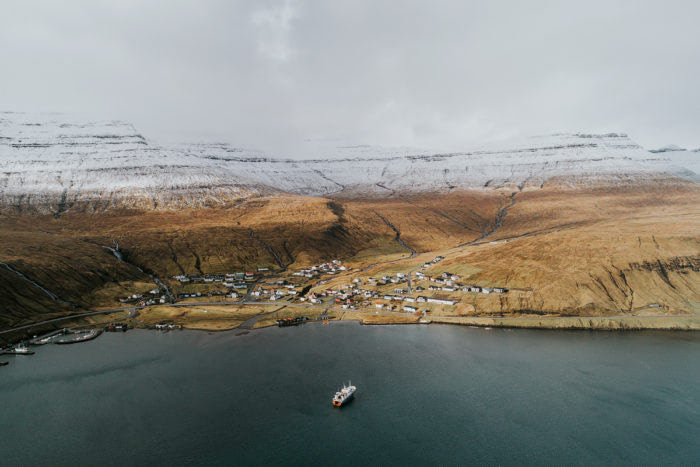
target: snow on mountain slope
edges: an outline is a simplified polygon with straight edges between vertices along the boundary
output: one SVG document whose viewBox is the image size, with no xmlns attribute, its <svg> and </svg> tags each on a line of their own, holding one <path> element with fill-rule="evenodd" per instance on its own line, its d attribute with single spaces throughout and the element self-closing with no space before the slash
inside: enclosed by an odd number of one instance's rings
<svg viewBox="0 0 700 467">
<path fill-rule="evenodd" d="M 665 156 L 651 154 L 622 134 L 591 135 L 587 134 L 559 134 L 494 145 L 469 152 L 444 153 L 418 152 L 412 150 L 406 155 L 386 155 L 386 149 L 381 157 L 372 156 L 373 151 L 365 146 L 341 147 L 326 158 L 297 160 L 265 158 L 248 158 L 228 153 L 225 146 L 200 146 L 186 148 L 187 153 L 223 160 L 235 165 L 258 182 L 275 186 L 285 191 L 317 196 L 332 194 L 360 195 L 372 193 L 448 191 L 457 188 L 496 188 L 504 186 L 540 185 L 555 177 L 566 183 L 584 184 L 599 183 L 613 183 L 622 179 L 643 178 L 660 173 L 671 173 Z"/>
<path fill-rule="evenodd" d="M 259 191 L 253 182 L 234 172 L 232 166 L 191 156 L 184 152 L 150 144 L 132 125 L 117 121 L 97 122 L 74 122 L 61 115 L 32 115 L 3 112 L 0 116 L 0 196 L 4 204 L 27 205 L 55 202 L 71 204 L 80 201 L 100 201 L 108 205 L 151 204 L 155 207 L 161 202 L 169 203 L 175 200 L 196 197 L 200 204 L 225 198 L 243 197 Z"/>
<path fill-rule="evenodd" d="M 673 144 L 654 150 L 649 151 L 661 157 L 668 167 L 674 167 L 678 169 L 670 170 L 674 174 L 700 183 L 700 150 L 696 149 L 690 151 Z"/>
<path fill-rule="evenodd" d="M 59 114 L 0 113 L 0 202 L 18 208 L 51 205 L 49 210 L 60 211 L 82 202 L 94 203 L 97 208 L 129 206 L 148 207 L 197 206 L 228 201 L 253 195 L 286 192 L 317 196 L 335 194 L 348 196 L 432 191 L 445 192 L 457 188 L 488 189 L 506 186 L 538 186 L 555 177 L 559 183 L 591 184 L 633 179 L 638 180 L 660 173 L 682 173 L 683 169 L 671 168 L 668 153 L 651 154 L 622 134 L 560 134 L 492 145 L 468 152 L 440 153 L 399 148 L 379 148 L 368 146 L 341 146 L 329 151 L 326 156 L 308 159 L 281 159 L 223 144 L 198 144 L 167 146 L 152 144 L 131 125 L 121 122 L 80 122 Z"/>
</svg>

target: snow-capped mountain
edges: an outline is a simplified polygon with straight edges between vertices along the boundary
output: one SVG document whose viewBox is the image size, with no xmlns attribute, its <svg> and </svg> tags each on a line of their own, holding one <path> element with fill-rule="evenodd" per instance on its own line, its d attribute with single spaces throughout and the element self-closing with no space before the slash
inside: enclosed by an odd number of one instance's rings
<svg viewBox="0 0 700 467">
<path fill-rule="evenodd" d="M 686 151 L 686 149 L 674 144 L 671 144 L 667 145 L 657 149 L 652 149 L 648 152 L 655 153 L 673 152 L 678 151 Z"/>
<path fill-rule="evenodd" d="M 153 145 L 130 124 L 116 121 L 99 121 L 77 122 L 60 115 L 37 115 L 2 113 L 0 118 L 0 195 L 4 204 L 23 205 L 39 205 L 46 202 L 72 203 L 86 201 L 103 203 L 104 207 L 112 205 L 151 205 L 155 207 L 162 203 L 168 204 L 181 199 L 187 201 L 196 198 L 200 204 L 241 197 L 264 191 L 229 164 L 189 154 L 184 151 Z"/>
<path fill-rule="evenodd" d="M 99 208 L 114 206 L 164 207 L 183 204 L 191 206 L 225 202 L 253 195 L 284 192 L 316 196 L 348 196 L 413 192 L 445 192 L 455 189 L 491 189 L 506 186 L 536 187 L 552 181 L 568 184 L 594 184 L 646 178 L 662 173 L 694 177 L 691 171 L 674 165 L 666 153 L 650 153 L 622 134 L 558 134 L 488 145 L 471 151 L 443 153 L 399 148 L 377 148 L 363 145 L 337 147 L 325 157 L 294 159 L 272 157 L 261 152 L 236 148 L 226 144 L 157 145 L 152 143 L 130 124 L 113 121 L 75 121 L 64 115 L 0 113 L 0 197 L 2 204 L 23 207 L 51 204 L 59 210 L 81 202 L 93 203 Z"/>
<path fill-rule="evenodd" d="M 667 166 L 676 168 L 674 174 L 700 183 L 700 156 L 698 153 L 700 149 L 688 150 L 672 143 L 658 149 L 650 150 L 650 152 L 662 156 Z"/>
</svg>

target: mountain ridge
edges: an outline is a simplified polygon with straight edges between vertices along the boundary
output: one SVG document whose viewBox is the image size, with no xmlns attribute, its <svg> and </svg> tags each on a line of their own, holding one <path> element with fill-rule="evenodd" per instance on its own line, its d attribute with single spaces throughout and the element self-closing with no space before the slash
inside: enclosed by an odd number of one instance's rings
<svg viewBox="0 0 700 467">
<path fill-rule="evenodd" d="M 339 146 L 326 152 L 327 157 L 302 159 L 276 158 L 262 152 L 219 143 L 160 145 L 152 143 L 131 124 L 118 121 L 80 121 L 61 114 L 20 114 L 0 112 L 0 205 L 21 211 L 64 211 L 80 204 L 95 210 L 115 208 L 164 209 L 228 204 L 252 197 L 286 194 L 327 197 L 387 196 L 391 194 L 446 193 L 456 189 L 480 190 L 538 188 L 549 182 L 575 187 L 664 181 L 676 184 L 675 176 L 696 181 L 697 172 L 683 167 L 674 167 L 667 153 L 655 154 L 647 151 L 623 133 L 563 133 L 529 138 L 522 141 L 492 143 L 470 151 L 436 152 L 402 148 L 385 148 L 363 145 Z"/>
</svg>

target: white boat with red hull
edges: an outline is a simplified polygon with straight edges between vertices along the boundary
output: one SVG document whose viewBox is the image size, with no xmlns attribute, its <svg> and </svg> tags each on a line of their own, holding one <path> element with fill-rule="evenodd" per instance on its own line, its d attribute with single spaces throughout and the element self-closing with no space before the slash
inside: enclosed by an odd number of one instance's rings
<svg viewBox="0 0 700 467">
<path fill-rule="evenodd" d="M 333 407 L 341 407 L 346 404 L 352 399 L 357 388 L 350 383 L 347 385 L 344 384 L 342 388 L 337 392 L 335 394 L 332 400 Z"/>
</svg>

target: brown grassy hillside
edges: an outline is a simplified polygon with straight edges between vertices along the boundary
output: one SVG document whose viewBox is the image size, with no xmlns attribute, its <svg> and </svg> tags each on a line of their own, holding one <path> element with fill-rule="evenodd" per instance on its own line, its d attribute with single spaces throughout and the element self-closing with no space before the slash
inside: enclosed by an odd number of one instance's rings
<svg viewBox="0 0 700 467">
<path fill-rule="evenodd" d="M 395 196 L 377 199 L 337 200 L 286 195 L 251 199 L 226 206 L 187 210 L 121 210 L 64 212 L 59 216 L 0 215 L 0 261 L 10 268 L 0 267 L 0 328 L 11 327 L 52 315 L 101 305 L 105 295 L 123 293 L 126 284 L 151 283 L 150 273 L 163 278 L 182 273 L 217 273 L 261 267 L 294 268 L 334 258 L 354 259 L 368 264 L 409 255 L 409 250 L 442 252 L 447 258 L 440 266 L 476 271 L 468 280 L 485 285 L 497 285 L 528 290 L 503 296 L 481 296 L 474 298 L 475 314 L 552 313 L 576 315 L 605 315 L 634 312 L 651 304 L 660 303 L 659 313 L 689 313 L 697 310 L 700 261 L 700 192 L 695 185 L 678 183 L 618 188 L 574 189 L 551 186 L 489 191 L 456 191 L 447 195 Z M 118 244 L 127 262 L 119 262 L 106 247 Z M 29 280 L 50 291 L 46 294 Z M 397 243 L 397 231 L 404 245 Z"/>
</svg>

